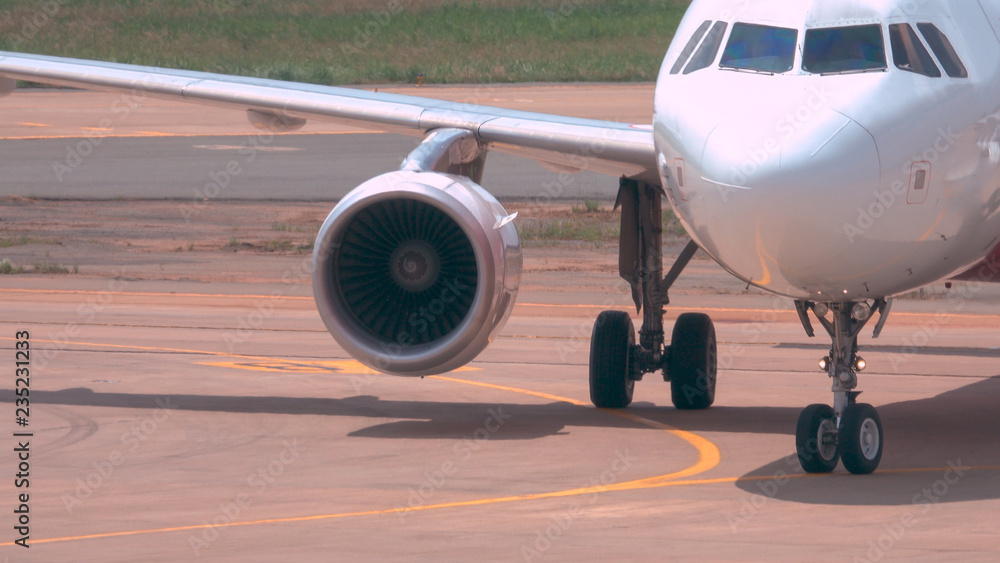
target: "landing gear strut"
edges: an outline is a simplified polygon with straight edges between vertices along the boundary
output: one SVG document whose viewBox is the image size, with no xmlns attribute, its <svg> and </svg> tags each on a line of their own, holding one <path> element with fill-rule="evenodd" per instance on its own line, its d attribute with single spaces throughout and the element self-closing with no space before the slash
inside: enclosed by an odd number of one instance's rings
<svg viewBox="0 0 1000 563">
<path fill-rule="evenodd" d="M 820 360 L 820 367 L 831 379 L 834 396 L 833 407 L 820 404 L 809 405 L 800 415 L 796 431 L 796 448 L 800 464 L 805 471 L 811 473 L 824 473 L 832 471 L 840 459 L 848 471 L 855 474 L 868 474 L 876 469 L 881 459 L 883 439 L 882 425 L 875 408 L 868 404 L 855 402 L 861 391 L 854 391 L 858 384 L 857 373 L 866 368 L 866 363 L 858 354 L 857 336 L 872 317 L 873 306 L 866 302 L 824 304 L 797 300 L 796 309 L 809 337 L 814 335 L 808 315 L 810 310 L 832 338 L 832 347 L 829 355 Z M 892 300 L 878 299 L 873 303 L 879 314 L 879 319 L 873 335 L 878 336 L 886 320 Z"/>
<path fill-rule="evenodd" d="M 637 311 L 644 314 L 637 345 L 629 314 L 619 311 L 605 311 L 597 319 L 592 334 L 590 364 L 590 392 L 593 405 L 604 408 L 623 408 L 631 402 L 635 383 L 647 373 L 662 371 L 665 380 L 670 382 L 673 402 L 678 409 L 705 409 L 714 402 L 717 365 L 716 342 L 714 327 L 710 318 L 705 314 L 686 313 L 679 316 L 674 326 L 670 346 L 665 346 L 663 318 L 665 305 L 669 304 L 668 290 L 699 248 L 692 240 L 685 247 L 667 274 L 663 276 L 662 243 L 662 192 L 660 187 L 622 178 L 616 207 L 622 207 L 619 273 L 630 284 Z"/>
</svg>

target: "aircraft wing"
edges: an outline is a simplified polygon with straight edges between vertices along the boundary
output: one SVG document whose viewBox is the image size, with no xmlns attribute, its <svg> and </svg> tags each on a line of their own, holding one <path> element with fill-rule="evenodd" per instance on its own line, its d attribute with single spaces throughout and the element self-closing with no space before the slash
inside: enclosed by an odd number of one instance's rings
<svg viewBox="0 0 1000 563">
<path fill-rule="evenodd" d="M 250 111 L 251 122 L 272 118 L 292 129 L 304 119 L 317 119 L 418 136 L 437 128 L 459 128 L 473 131 L 480 141 L 494 150 L 533 158 L 548 168 L 568 172 L 587 170 L 617 176 L 623 175 L 657 183 L 656 160 L 651 126 L 559 116 L 361 90 L 227 75 L 7 52 L 0 51 L 0 95 L 11 93 L 17 79 L 48 84 L 163 98 L 171 98 Z"/>
</svg>

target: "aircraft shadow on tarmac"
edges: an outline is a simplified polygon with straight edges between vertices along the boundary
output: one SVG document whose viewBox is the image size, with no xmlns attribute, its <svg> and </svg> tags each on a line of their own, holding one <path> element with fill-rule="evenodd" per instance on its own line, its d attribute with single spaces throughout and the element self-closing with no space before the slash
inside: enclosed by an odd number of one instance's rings
<svg viewBox="0 0 1000 563">
<path fill-rule="evenodd" d="M 567 433 L 566 427 L 647 428 L 639 424 L 620 417 L 609 416 L 594 409 L 558 402 L 545 404 L 432 402 L 383 400 L 376 396 L 364 395 L 342 398 L 302 397 L 254 397 L 203 395 L 169 395 L 169 403 L 179 411 L 255 414 L 300 415 L 366 418 L 387 421 L 347 434 L 353 437 L 396 439 L 460 439 L 468 437 L 496 417 L 503 421 L 502 430 L 490 433 L 490 440 L 528 440 Z M 31 397 L 36 405 L 57 405 L 139 409 L 158 409 L 165 395 L 95 392 L 87 388 L 73 388 L 57 391 L 33 391 Z M 13 402 L 15 396 L 11 390 L 1 390 L 0 402 Z"/>
<path fill-rule="evenodd" d="M 946 488 L 945 494 L 928 493 L 935 503 L 1000 498 L 1000 469 L 987 469 L 945 474 L 948 467 L 1000 466 L 1000 450 L 995 446 L 1000 430 L 1000 375 L 929 398 L 878 405 L 885 432 L 885 447 L 879 473 L 868 476 L 850 476 L 839 466 L 835 474 L 812 478 L 786 478 L 802 474 L 794 455 L 794 441 L 790 437 L 787 455 L 747 473 L 735 485 L 750 494 L 795 502 L 849 505 L 910 505 L 916 503 L 923 491 Z M 353 437 L 396 439 L 460 439 L 469 437 L 496 414 L 505 420 L 501 430 L 491 433 L 490 440 L 529 440 L 568 433 L 567 427 L 648 428 L 635 422 L 590 408 L 563 403 L 531 404 L 501 403 L 455 403 L 382 400 L 372 395 L 343 398 L 251 397 L 192 395 L 170 395 L 170 402 L 180 411 L 187 411 L 359 417 L 392 420 L 349 433 Z M 705 411 L 682 411 L 638 402 L 628 412 L 693 432 L 721 432 L 756 434 L 792 434 L 800 409 L 785 407 L 714 407 Z M 38 404 L 143 409 L 157 409 L 160 395 L 93 392 L 85 387 L 53 391 L 34 391 L 31 396 Z M 12 403 L 16 397 L 10 389 L 0 391 L 0 402 Z M 738 456 L 740 452 L 723 452 L 723 456 Z"/>
</svg>

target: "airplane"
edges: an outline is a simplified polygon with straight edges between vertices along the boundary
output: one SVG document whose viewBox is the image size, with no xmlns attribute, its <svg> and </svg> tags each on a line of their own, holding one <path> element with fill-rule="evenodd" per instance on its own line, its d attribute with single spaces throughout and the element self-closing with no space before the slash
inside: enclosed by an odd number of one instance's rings
<svg viewBox="0 0 1000 563">
<path fill-rule="evenodd" d="M 618 409 L 630 405 L 636 381 L 657 372 L 670 382 L 674 407 L 703 410 L 714 402 L 718 361 L 715 330 L 708 315 L 686 312 L 675 321 L 669 343 L 665 339 L 664 313 L 671 285 L 699 248 L 741 281 L 792 300 L 805 331 L 812 337 L 814 318 L 830 336 L 831 350 L 818 364 L 832 384 L 833 402 L 805 407 L 796 426 L 796 451 L 803 470 L 812 473 L 832 472 L 840 461 L 851 474 L 869 474 L 879 466 L 884 445 L 882 424 L 875 407 L 858 401 L 858 374 L 868 365 L 858 353 L 858 334 L 877 316 L 872 335 L 879 336 L 891 311 L 892 297 L 943 279 L 1000 282 L 1000 3 L 990 0 L 804 0 L 783 2 L 694 0 L 680 23 L 657 78 L 652 125 L 582 119 L 332 87 L 0 51 L 0 94 L 9 94 L 20 80 L 183 100 L 244 110 L 253 126 L 273 132 L 300 129 L 308 119 L 331 120 L 424 138 L 399 168 L 362 183 L 336 205 L 319 231 L 313 257 L 313 288 L 319 313 L 332 336 L 352 357 L 382 372 L 410 377 L 443 373 L 472 361 L 500 331 L 513 309 L 521 273 L 521 252 L 514 219 L 480 183 L 489 150 L 521 155 L 562 171 L 592 170 L 620 178 L 616 207 L 622 209 L 619 272 L 629 283 L 642 324 L 637 334 L 627 311 L 605 311 L 595 320 L 590 351 L 590 397 L 596 407 Z M 692 239 L 664 274 L 661 210 L 666 198 Z"/>
</svg>

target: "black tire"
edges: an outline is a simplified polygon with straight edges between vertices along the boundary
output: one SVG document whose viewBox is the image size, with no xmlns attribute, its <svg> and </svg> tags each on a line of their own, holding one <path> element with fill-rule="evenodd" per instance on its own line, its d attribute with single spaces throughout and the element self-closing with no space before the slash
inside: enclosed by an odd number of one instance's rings
<svg viewBox="0 0 1000 563">
<path fill-rule="evenodd" d="M 590 361 L 590 395 L 593 404 L 600 408 L 624 408 L 632 402 L 635 381 L 631 376 L 631 350 L 635 343 L 633 323 L 629 315 L 621 311 L 605 311 L 600 314 L 595 323 L 592 334 Z"/>
<path fill-rule="evenodd" d="M 839 452 L 835 434 L 836 426 L 834 410 L 829 405 L 821 404 L 814 404 L 807 407 L 802 411 L 798 420 L 796 431 L 796 450 L 801 467 L 808 473 L 828 473 L 834 470 L 838 464 Z M 823 438 L 824 434 L 828 437 L 824 442 Z"/>
<path fill-rule="evenodd" d="M 673 328 L 668 369 L 671 385 L 672 402 L 677 409 L 691 410 L 708 408 L 714 402 L 717 370 L 717 352 L 714 326 L 709 316 L 698 313 L 686 313 L 679 316 Z"/>
<path fill-rule="evenodd" d="M 841 458 L 846 469 L 853 474 L 870 474 L 878 467 L 881 458 L 883 446 L 882 424 L 875 408 L 869 404 L 857 403 L 847 407 L 842 415 L 839 433 L 839 439 Z"/>
</svg>

